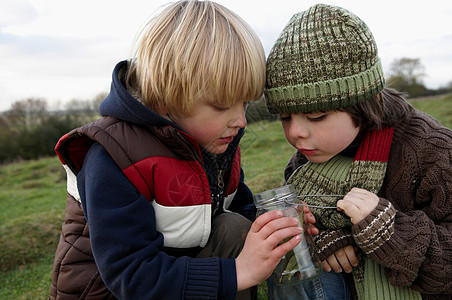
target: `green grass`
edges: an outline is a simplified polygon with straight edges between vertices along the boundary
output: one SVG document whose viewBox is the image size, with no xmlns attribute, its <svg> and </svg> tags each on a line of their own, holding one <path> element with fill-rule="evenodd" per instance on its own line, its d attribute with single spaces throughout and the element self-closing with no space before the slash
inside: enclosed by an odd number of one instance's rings
<svg viewBox="0 0 452 300">
<path fill-rule="evenodd" d="M 0 299 L 44 299 L 48 296 L 51 277 L 51 269 L 53 262 L 53 257 L 60 233 L 61 225 L 64 217 L 66 186 L 65 173 L 56 157 L 25 161 L 0 166 Z"/>
<path fill-rule="evenodd" d="M 254 194 L 282 185 L 284 181 L 283 172 L 285 166 L 295 150 L 286 140 L 280 122 L 263 122 L 254 123 L 247 127 L 244 137 L 241 142 L 242 156 L 242 164 L 245 174 L 245 181 Z"/>
<path fill-rule="evenodd" d="M 65 192 L 65 185 L 66 177 L 64 171 L 56 157 L 27 161 L 0 166 L 0 185 L 2 188 L 0 191 L 0 226 L 11 220 L 36 213 L 61 209 L 62 205 L 59 201 L 55 201 Z"/>
<path fill-rule="evenodd" d="M 420 110 L 425 112 L 434 117 L 445 127 L 452 128 L 452 94 L 445 95 L 447 96 L 428 99 L 421 99 L 417 100 L 415 99 L 409 102 L 415 107 Z"/>
<path fill-rule="evenodd" d="M 2 272 L 0 276 L 0 299 L 13 299 L 17 300 L 22 299 L 26 300 L 33 299 L 47 299 L 49 294 L 51 278 L 51 270 L 53 265 L 54 251 L 46 253 L 46 255 L 31 263 L 19 267 L 14 270 L 7 272 Z"/>
<path fill-rule="evenodd" d="M 63 221 L 66 198 L 66 179 L 65 174 L 57 158 L 53 157 L 36 160 L 19 162 L 0 166 L 0 299 L 4 300 L 13 299 L 47 299 L 49 292 L 53 257 L 59 237 L 61 225 Z M 286 141 L 279 121 L 275 122 L 260 122 L 249 125 L 241 142 L 242 156 L 242 164 L 245 171 L 246 182 L 254 194 L 283 184 L 283 173 L 284 167 L 294 150 Z M 452 95 L 440 98 L 412 101 L 413 106 L 431 115 L 440 121 L 444 126 L 452 128 Z M 265 284 L 260 284 L 259 289 L 259 299 L 266 299 Z"/>
</svg>

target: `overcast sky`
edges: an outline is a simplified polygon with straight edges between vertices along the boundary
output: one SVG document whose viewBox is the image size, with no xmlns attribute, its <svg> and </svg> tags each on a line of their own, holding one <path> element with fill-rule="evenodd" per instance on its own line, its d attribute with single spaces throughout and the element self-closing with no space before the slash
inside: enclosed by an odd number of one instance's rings
<svg viewBox="0 0 452 300">
<path fill-rule="evenodd" d="M 0 111 L 8 110 L 13 102 L 31 97 L 46 99 L 51 107 L 58 103 L 62 106 L 71 99 L 87 100 L 109 90 L 112 70 L 117 62 L 128 58 L 134 37 L 145 21 L 161 6 L 169 2 L 162 0 L 131 0 L 125 1 L 103 0 L 80 0 L 76 1 L 56 0 L 0 0 Z M 423 81 L 428 88 L 437 88 L 445 85 L 452 81 L 452 1 L 446 0 L 415 1 L 397 0 L 366 1 L 360 0 L 324 1 L 290 0 L 218 0 L 218 2 L 234 11 L 247 21 L 260 37 L 267 54 L 283 28 L 294 13 L 305 10 L 315 3 L 325 3 L 341 6 L 353 12 L 366 22 L 376 38 L 384 70 L 388 71 L 393 60 L 404 57 L 420 59 L 425 68 L 426 76 Z"/>
</svg>

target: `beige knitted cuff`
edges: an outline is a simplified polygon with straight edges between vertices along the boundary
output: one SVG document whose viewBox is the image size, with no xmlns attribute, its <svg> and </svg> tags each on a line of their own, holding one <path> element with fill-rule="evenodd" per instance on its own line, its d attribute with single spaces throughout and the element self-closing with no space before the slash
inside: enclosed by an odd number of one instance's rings
<svg viewBox="0 0 452 300">
<path fill-rule="evenodd" d="M 376 208 L 363 220 L 359 223 L 352 226 L 352 235 L 357 244 L 367 255 L 378 249 L 383 244 L 388 241 L 394 232 L 394 220 L 396 211 L 393 205 L 387 199 L 380 198 L 380 201 Z"/>
<path fill-rule="evenodd" d="M 326 260 L 329 256 L 333 254 L 338 250 L 348 245 L 354 245 L 355 243 L 351 234 L 349 230 L 343 229 L 337 230 L 331 230 L 321 231 L 320 234 L 314 237 L 315 244 L 317 249 L 317 253 L 321 261 Z"/>
</svg>

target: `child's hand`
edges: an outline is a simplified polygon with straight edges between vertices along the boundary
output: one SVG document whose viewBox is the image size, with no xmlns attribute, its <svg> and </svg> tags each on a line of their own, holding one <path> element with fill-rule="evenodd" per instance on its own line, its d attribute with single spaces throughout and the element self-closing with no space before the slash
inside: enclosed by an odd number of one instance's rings
<svg viewBox="0 0 452 300">
<path fill-rule="evenodd" d="M 316 222 L 315 217 L 310 211 L 308 206 L 300 205 L 299 204 L 299 209 L 304 209 L 303 221 L 307 226 L 308 224 L 308 228 L 307 230 L 308 234 L 313 235 L 311 236 L 317 235 L 319 234 L 319 230 L 314 226 L 315 220 Z"/>
<path fill-rule="evenodd" d="M 258 284 L 268 278 L 279 262 L 282 257 L 299 243 L 301 239 L 302 228 L 299 224 L 298 218 L 284 217 L 281 211 L 270 211 L 258 217 L 253 223 L 245 241 L 244 247 L 236 260 L 237 286 L 239 291 Z M 283 239 L 294 237 L 283 244 L 278 245 Z"/>
<path fill-rule="evenodd" d="M 344 212 L 348 216 L 349 216 L 353 224 L 357 224 L 370 214 L 377 206 L 379 201 L 379 197 L 375 194 L 367 190 L 355 187 L 349 192 L 345 195 L 343 199 L 337 202 L 337 206 L 339 210 Z"/>
<path fill-rule="evenodd" d="M 333 269 L 336 273 L 340 273 L 343 269 L 347 273 L 351 272 L 353 267 L 356 267 L 358 264 L 358 259 L 355 252 L 356 251 L 354 247 L 349 245 L 343 248 L 338 250 L 324 261 L 323 260 L 322 265 L 325 271 L 329 272 Z"/>
</svg>

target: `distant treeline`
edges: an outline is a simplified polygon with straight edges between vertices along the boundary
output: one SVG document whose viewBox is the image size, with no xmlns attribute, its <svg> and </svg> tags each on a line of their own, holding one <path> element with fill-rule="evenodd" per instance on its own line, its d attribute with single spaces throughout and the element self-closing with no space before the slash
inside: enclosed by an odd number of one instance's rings
<svg viewBox="0 0 452 300">
<path fill-rule="evenodd" d="M 101 94 L 93 100 L 82 101 L 75 100 L 67 104 L 64 109 L 54 110 L 49 110 L 48 105 L 46 100 L 33 98 L 15 102 L 9 110 L 0 114 L 0 163 L 7 163 L 19 160 L 28 160 L 55 155 L 54 148 L 60 137 L 72 129 L 83 125 L 99 118 L 98 109 L 99 103 L 105 98 L 106 94 Z M 246 116 L 249 124 L 263 119 L 274 120 L 277 118 L 269 114 L 263 101 L 260 101 L 249 105 Z"/>
<path fill-rule="evenodd" d="M 59 138 L 72 129 L 98 118 L 97 108 L 100 100 L 80 101 L 75 100 L 68 104 L 66 109 L 49 111 L 47 106 L 47 101 L 43 99 L 30 98 L 25 100 L 14 102 L 9 110 L 0 114 L 0 163 L 6 163 L 21 160 L 35 159 L 48 156 L 55 155 L 54 148 Z"/>
</svg>

